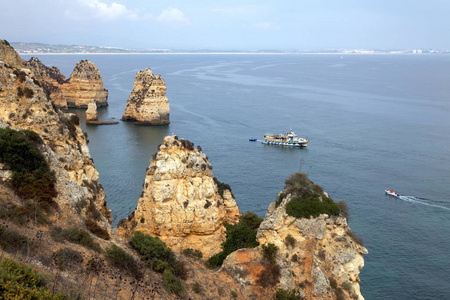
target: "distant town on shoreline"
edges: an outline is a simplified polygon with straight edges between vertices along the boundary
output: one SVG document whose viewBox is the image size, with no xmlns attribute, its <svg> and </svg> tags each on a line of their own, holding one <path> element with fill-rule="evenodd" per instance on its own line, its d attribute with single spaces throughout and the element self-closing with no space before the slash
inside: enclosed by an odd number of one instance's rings
<svg viewBox="0 0 450 300">
<path fill-rule="evenodd" d="M 58 45 L 38 43 L 10 42 L 11 46 L 20 54 L 26 55 L 29 54 L 176 54 L 180 53 L 193 54 L 205 53 L 218 54 L 235 54 L 239 53 L 260 54 L 449 54 L 450 50 L 422 49 L 335 49 L 313 50 L 278 50 L 272 49 L 250 50 L 230 50 L 190 49 L 186 50 L 180 49 L 135 49 L 115 47 L 92 46 L 74 45 Z"/>
</svg>

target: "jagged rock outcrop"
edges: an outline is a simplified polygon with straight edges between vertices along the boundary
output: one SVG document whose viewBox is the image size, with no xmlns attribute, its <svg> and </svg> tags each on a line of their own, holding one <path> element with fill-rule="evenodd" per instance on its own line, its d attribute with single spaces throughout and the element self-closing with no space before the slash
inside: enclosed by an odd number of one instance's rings
<svg viewBox="0 0 450 300">
<path fill-rule="evenodd" d="M 47 92 L 53 103 L 56 106 L 63 109 L 67 109 L 68 107 L 67 102 L 65 98 L 61 89 L 61 86 L 67 82 L 65 76 L 61 73 L 57 67 L 53 66 L 49 68 L 42 63 L 38 58 L 33 57 L 28 61 L 24 63 L 25 68 L 27 68 L 33 73 L 33 77 L 37 80 L 42 88 Z"/>
<path fill-rule="evenodd" d="M 136 75 L 133 89 L 126 104 L 126 108 L 121 120 L 128 121 L 136 121 L 136 124 L 147 125 L 162 125 L 170 123 L 169 118 L 170 111 L 169 102 L 166 96 L 166 89 L 164 80 L 162 79 L 160 75 L 154 75 L 152 71 L 148 68 L 139 71 Z"/>
<path fill-rule="evenodd" d="M 95 102 L 96 101 L 91 100 L 91 102 L 89 102 L 88 107 L 86 111 L 86 123 L 97 122 L 98 120 L 97 106 Z"/>
<path fill-rule="evenodd" d="M 23 66 L 23 60 L 20 56 L 12 47 L 6 40 L 1 40 L 0 38 L 0 61 L 2 61 L 8 65 L 17 68 L 22 68 Z"/>
<path fill-rule="evenodd" d="M 40 149 L 56 176 L 56 188 L 58 195 L 55 201 L 61 208 L 58 216 L 66 215 L 73 224 L 82 223 L 91 212 L 96 211 L 95 221 L 105 230 L 112 231 L 110 226 L 111 220 L 110 211 L 106 204 L 103 189 L 98 182 L 99 174 L 95 168 L 87 146 L 86 139 L 79 125 L 79 118 L 73 114 L 67 114 L 53 107 L 52 103 L 47 97 L 43 89 L 22 71 L 18 72 L 4 63 L 0 63 L 0 120 L 12 129 L 27 129 L 38 133 L 44 142 Z"/>
<path fill-rule="evenodd" d="M 108 91 L 104 89 L 103 82 L 101 75 L 94 63 L 88 60 L 82 60 L 77 63 L 70 77 L 65 84 L 61 85 L 61 87 L 64 96 L 67 102 L 68 107 L 83 108 L 87 108 L 88 104 L 91 100 L 95 100 L 97 107 L 102 107 L 107 106 Z"/>
<path fill-rule="evenodd" d="M 190 248 L 200 250 L 206 258 L 220 251 L 220 246 L 225 238 L 225 228 L 222 222 L 234 223 L 239 214 L 234 198 L 229 193 L 223 198 L 219 195 L 217 185 L 215 184 L 211 166 L 207 157 L 198 149 L 194 149 L 192 143 L 186 140 L 180 140 L 175 136 L 167 136 L 164 140 L 164 144 L 159 147 L 159 151 L 152 157 L 150 166 L 147 170 L 143 190 L 136 209 L 128 219 L 120 222 L 118 227 L 119 233 L 126 237 L 136 230 L 158 237 L 175 251 Z"/>
<path fill-rule="evenodd" d="M 288 194 L 277 207 L 276 202 L 272 203 L 265 217 L 258 230 L 257 239 L 261 245 L 273 244 L 279 248 L 275 259 L 280 274 L 276 289 L 294 290 L 305 299 L 336 299 L 338 294 L 347 299 L 364 299 L 359 288 L 359 276 L 360 270 L 364 265 L 363 255 L 368 253 L 366 248 L 358 243 L 352 234 L 345 218 L 340 216 L 329 216 L 323 214 L 316 218 L 295 218 L 286 214 L 286 205 L 292 199 L 292 195 Z M 258 280 L 265 269 L 261 246 L 250 249 L 241 249 L 229 255 L 224 262 L 222 269 L 232 275 L 243 287 L 248 295 L 261 298 L 267 291 L 262 288 Z"/>
<path fill-rule="evenodd" d="M 98 107 L 107 106 L 108 91 L 104 88 L 101 76 L 95 64 L 87 60 L 83 60 L 77 63 L 69 79 L 66 79 L 56 66 L 49 67 L 45 66 L 38 58 L 32 57 L 28 62 L 24 61 L 12 47 L 6 41 L 0 40 L 0 60 L 10 66 L 23 71 L 31 78 L 35 80 L 38 85 L 44 89 L 46 93 L 51 99 L 54 105 L 65 110 L 69 107 L 76 108 L 86 108 L 91 99 L 95 101 Z"/>
</svg>

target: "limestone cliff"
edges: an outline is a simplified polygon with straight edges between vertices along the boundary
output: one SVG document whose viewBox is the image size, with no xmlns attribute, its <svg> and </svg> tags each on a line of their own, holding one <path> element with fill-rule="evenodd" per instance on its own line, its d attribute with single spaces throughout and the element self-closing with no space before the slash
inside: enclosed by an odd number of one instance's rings
<svg viewBox="0 0 450 300">
<path fill-rule="evenodd" d="M 251 249 L 242 249 L 230 254 L 224 262 L 222 269 L 226 271 L 238 281 L 245 290 L 247 295 L 264 299 L 272 299 L 269 295 L 274 293 L 274 288 L 288 290 L 294 289 L 297 294 L 306 299 L 364 299 L 359 288 L 359 276 L 360 270 L 364 265 L 363 254 L 368 254 L 367 250 L 352 233 L 344 217 L 323 214 L 316 218 L 295 218 L 286 214 L 286 206 L 292 198 L 292 194 L 288 194 L 279 204 L 275 202 L 271 204 L 265 217 L 258 230 L 257 239 L 261 245 L 273 244 L 279 248 L 275 258 L 276 268 L 267 269 L 263 258 L 261 246 Z M 264 289 L 261 285 L 261 275 L 265 272 L 279 272 L 279 279 L 275 286 Z"/>
<path fill-rule="evenodd" d="M 239 214 L 235 201 L 230 192 L 226 192 L 223 199 L 219 194 L 217 184 L 215 184 L 211 166 L 207 157 L 198 149 L 194 149 L 193 144 L 186 140 L 180 140 L 175 136 L 169 136 L 164 139 L 164 144 L 159 147 L 159 151 L 152 157 L 150 166 L 147 170 L 143 190 L 136 209 L 128 219 L 120 223 L 118 229 L 123 236 L 127 236 L 135 230 L 157 236 L 175 251 L 190 248 L 200 250 L 206 258 L 220 251 L 220 246 L 225 238 L 225 228 L 222 222 L 234 223 Z"/>
<path fill-rule="evenodd" d="M 6 40 L 1 40 L 0 38 L 0 60 L 9 65 L 16 68 L 20 68 L 23 67 L 23 61 L 21 57 L 19 55 L 10 45 Z"/>
<path fill-rule="evenodd" d="M 42 88 L 46 91 L 55 106 L 65 109 L 69 108 L 68 107 L 67 102 L 60 87 L 66 82 L 64 75 L 60 73 L 59 69 L 57 67 L 53 66 L 50 68 L 46 66 L 36 57 L 32 57 L 29 61 L 23 63 L 26 69 L 27 68 L 33 73 L 33 78 L 37 80 Z"/>
<path fill-rule="evenodd" d="M 107 101 L 108 91 L 104 89 L 103 82 L 101 75 L 94 63 L 88 60 L 82 60 L 77 63 L 70 77 L 65 84 L 61 85 L 61 87 L 64 96 L 67 102 L 68 107 L 83 108 L 87 108 L 88 104 L 91 100 L 95 100 L 97 107 L 103 107 L 108 105 Z"/>
<path fill-rule="evenodd" d="M 164 80 L 162 79 L 160 75 L 154 75 L 150 69 L 148 68 L 140 71 L 136 74 L 133 90 L 130 94 L 122 120 L 129 121 L 136 121 L 136 124 L 159 125 L 169 124 L 169 115 L 170 111 L 169 102 L 166 96 L 166 88 Z"/>
<path fill-rule="evenodd" d="M 0 119 L 5 125 L 13 129 L 29 129 L 40 135 L 44 142 L 40 149 L 56 176 L 56 187 L 58 195 L 55 201 L 62 209 L 58 217 L 63 218 L 64 214 L 67 222 L 82 224 L 90 209 L 101 213 L 96 216 L 96 222 L 105 230 L 110 231 L 110 211 L 106 204 L 103 189 L 98 182 L 99 175 L 95 168 L 87 146 L 86 139 L 79 125 L 79 118 L 73 114 L 67 114 L 54 107 L 42 88 L 22 71 L 18 71 L 4 63 L 0 62 Z M 81 214 L 75 213 L 77 203 L 86 203 Z M 78 220 L 73 216 L 79 216 Z"/>
</svg>

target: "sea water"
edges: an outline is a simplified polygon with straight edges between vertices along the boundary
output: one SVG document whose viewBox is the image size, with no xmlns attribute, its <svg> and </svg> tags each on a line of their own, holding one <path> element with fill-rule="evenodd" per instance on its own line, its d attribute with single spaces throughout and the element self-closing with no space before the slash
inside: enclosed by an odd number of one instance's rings
<svg viewBox="0 0 450 300">
<path fill-rule="evenodd" d="M 148 66 L 165 80 L 171 109 L 169 126 L 145 127 L 123 122 L 112 126 L 82 126 L 89 136 L 89 147 L 116 224 L 134 210 L 141 191 L 150 158 L 166 135 L 174 134 L 201 146 L 213 166 L 214 175 L 221 181 L 230 184 L 241 212 L 252 211 L 263 216 L 291 173 L 304 171 L 336 201 L 345 200 L 350 208 L 349 224 L 354 232 L 363 239 L 370 253 L 365 256 L 365 266 L 360 275 L 362 293 L 366 299 L 449 299 L 450 293 L 450 55 L 167 55 L 161 55 L 44 55 L 38 57 L 47 65 L 56 65 L 68 78 L 78 60 L 89 59 L 96 64 L 109 91 L 108 108 L 99 109 L 99 120 L 120 119 L 133 86 L 135 73 Z M 265 132 L 277 134 L 291 129 L 310 140 L 307 148 L 295 149 L 249 142 L 250 136 L 262 139 Z M 384 194 L 385 189 L 396 189 L 401 196 L 396 199 Z M 70 110 L 75 112 L 84 120 L 84 110 Z"/>
</svg>

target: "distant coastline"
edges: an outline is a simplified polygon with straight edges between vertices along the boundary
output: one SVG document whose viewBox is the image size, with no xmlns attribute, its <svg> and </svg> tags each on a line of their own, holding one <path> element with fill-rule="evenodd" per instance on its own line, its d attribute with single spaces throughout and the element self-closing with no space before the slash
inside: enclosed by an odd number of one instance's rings
<svg viewBox="0 0 450 300">
<path fill-rule="evenodd" d="M 189 50 L 155 49 L 131 49 L 115 47 L 90 46 L 72 45 L 56 45 L 37 43 L 32 43 L 12 42 L 11 45 L 20 55 L 107 55 L 127 54 L 144 55 L 159 55 L 163 54 L 186 55 L 230 55 L 234 54 L 239 55 L 278 55 L 287 54 L 291 55 L 296 54 L 324 54 L 343 55 L 356 54 L 360 55 L 365 54 L 411 54 L 415 55 L 430 54 L 449 54 L 450 50 L 422 49 L 397 49 L 385 50 L 357 49 L 335 49 L 313 50 L 291 50 L 287 51 L 271 49 L 240 51 L 242 50 L 211 50 L 207 49 Z"/>
</svg>

